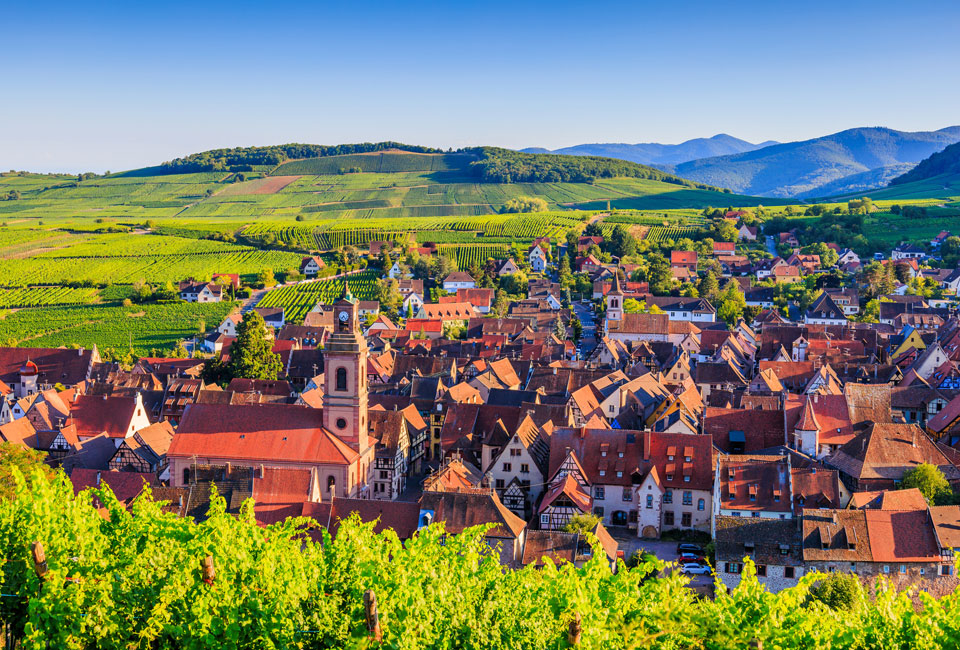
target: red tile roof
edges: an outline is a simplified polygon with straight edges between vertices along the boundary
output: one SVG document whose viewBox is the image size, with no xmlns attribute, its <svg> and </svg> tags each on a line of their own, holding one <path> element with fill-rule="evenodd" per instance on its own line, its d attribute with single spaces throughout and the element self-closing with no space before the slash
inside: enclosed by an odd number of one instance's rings
<svg viewBox="0 0 960 650">
<path fill-rule="evenodd" d="M 124 472 L 114 471 L 102 471 L 93 469 L 75 468 L 70 475 L 70 479 L 73 485 L 75 494 L 79 494 L 84 488 L 109 486 L 119 501 L 124 502 L 130 502 L 141 493 L 145 485 L 158 486 L 159 482 L 156 475 L 151 473 Z"/>
<path fill-rule="evenodd" d="M 785 444 L 783 410 L 748 410 L 707 407 L 704 413 L 704 433 L 711 435 L 715 446 L 724 451 L 730 452 L 730 432 L 744 432 L 744 452 L 749 452 Z"/>
<path fill-rule="evenodd" d="M 285 405 L 246 405 L 194 404 L 187 407 L 168 453 L 169 458 L 189 458 L 196 456 L 214 459 L 234 459 L 258 463 L 281 462 L 311 464 L 346 464 L 355 461 L 358 453 L 332 433 L 322 428 L 322 409 Z"/>
<path fill-rule="evenodd" d="M 77 435 L 84 437 L 92 437 L 102 432 L 113 438 L 125 438 L 137 407 L 137 401 L 135 397 L 98 395 L 80 395 L 74 403 L 70 415 L 77 429 Z"/>
<path fill-rule="evenodd" d="M 262 476 L 256 473 L 254 475 L 253 488 L 253 498 L 257 504 L 299 503 L 309 500 L 312 482 L 312 471 L 308 469 L 288 468 L 274 468 L 264 467 Z"/>
</svg>

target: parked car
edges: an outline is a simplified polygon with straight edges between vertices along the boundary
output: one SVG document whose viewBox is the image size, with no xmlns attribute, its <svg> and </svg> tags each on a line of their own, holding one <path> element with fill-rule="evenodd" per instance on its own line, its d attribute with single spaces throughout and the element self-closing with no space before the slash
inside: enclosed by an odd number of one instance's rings
<svg viewBox="0 0 960 650">
<path fill-rule="evenodd" d="M 677 546 L 677 552 L 678 554 L 686 552 L 699 554 L 703 554 L 703 549 L 700 545 L 688 543 L 679 543 Z"/>
<path fill-rule="evenodd" d="M 705 557 L 699 553 L 693 553 L 686 552 L 679 554 L 678 559 L 681 563 L 702 563 L 705 561 Z"/>
<path fill-rule="evenodd" d="M 700 563 L 684 563 L 680 569 L 681 573 L 697 575 L 709 575 L 712 570 L 708 565 Z"/>
</svg>

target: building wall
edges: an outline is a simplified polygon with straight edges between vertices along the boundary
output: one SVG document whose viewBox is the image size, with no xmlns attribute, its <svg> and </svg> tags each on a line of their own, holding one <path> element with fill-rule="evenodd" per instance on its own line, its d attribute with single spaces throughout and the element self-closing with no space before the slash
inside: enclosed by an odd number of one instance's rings
<svg viewBox="0 0 960 650">
<path fill-rule="evenodd" d="M 787 588 L 795 586 L 804 572 L 803 567 L 794 567 L 794 578 L 787 578 L 784 574 L 786 566 L 782 565 L 766 565 L 766 576 L 757 576 L 758 582 L 766 587 L 769 592 L 776 593 Z M 734 563 L 742 565 L 743 559 L 722 559 L 718 557 L 716 571 L 717 575 L 725 586 L 729 589 L 734 589 L 739 585 L 742 574 L 725 571 L 728 563 Z"/>
<path fill-rule="evenodd" d="M 662 501 L 663 489 L 648 476 L 636 491 L 637 519 L 637 537 L 646 537 L 659 538 L 661 532 L 662 512 Z M 650 497 L 650 507 L 646 506 Z"/>
<path fill-rule="evenodd" d="M 668 504 L 665 492 L 662 510 L 662 530 L 683 529 L 694 529 L 709 532 L 712 526 L 712 496 L 711 491 L 694 489 L 686 490 L 682 488 L 666 488 L 672 491 L 672 502 Z M 691 514 L 691 526 L 682 526 L 682 516 L 685 512 Z M 683 505 L 683 493 L 689 491 L 691 494 L 691 505 Z M 674 517 L 674 524 L 667 524 L 667 512 L 672 512 Z M 698 509 L 699 499 L 704 499 L 704 507 L 702 511 Z"/>
</svg>

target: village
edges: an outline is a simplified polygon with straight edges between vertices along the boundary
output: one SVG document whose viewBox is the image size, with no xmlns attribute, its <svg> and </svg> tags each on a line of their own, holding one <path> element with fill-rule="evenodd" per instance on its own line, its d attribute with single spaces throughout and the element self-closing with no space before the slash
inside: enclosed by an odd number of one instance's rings
<svg viewBox="0 0 960 650">
<path fill-rule="evenodd" d="M 917 584 L 936 596 L 955 589 L 954 550 L 960 543 L 960 373 L 959 269 L 936 268 L 936 251 L 951 234 L 943 232 L 927 246 L 901 245 L 887 258 L 863 260 L 852 250 L 825 242 L 821 254 L 803 253 L 794 232 L 764 234 L 735 210 L 722 215 L 735 237 L 670 251 L 665 270 L 622 263 L 597 231 L 535 240 L 523 257 L 492 260 L 485 269 L 450 270 L 441 277 L 415 277 L 391 242 L 372 242 L 364 255 L 380 262 L 382 293 L 396 295 L 393 306 L 354 297 L 346 274 L 343 294 L 330 304 L 318 303 L 298 325 L 286 322 L 283 308 L 257 306 L 252 299 L 197 341 L 193 358 L 141 357 L 130 367 L 101 359 L 98 349 L 0 347 L 0 440 L 46 453 L 46 463 L 67 473 L 76 491 L 105 484 L 128 506 L 148 487 L 169 512 L 203 520 L 213 484 L 235 514 L 248 498 L 261 525 L 304 516 L 332 533 L 351 514 L 409 540 L 423 527 L 441 521 L 450 536 L 482 523 L 506 567 L 541 566 L 548 560 L 579 565 L 601 552 L 613 570 L 647 552 L 674 564 L 671 569 L 734 588 L 749 557 L 761 583 L 774 592 L 792 586 L 810 571 L 851 573 L 866 581 L 881 575 L 901 587 Z M 254 327 L 281 368 L 268 378 L 233 377 L 210 381 L 209 360 L 228 361 Z M 219 302 L 241 285 L 230 275 L 209 282 L 183 281 L 177 291 L 184 302 Z M 325 262 L 311 255 L 300 266 L 305 278 L 317 277 Z M 882 293 L 865 297 L 866 273 Z M 787 285 L 807 288 L 803 296 L 782 291 Z"/>
</svg>

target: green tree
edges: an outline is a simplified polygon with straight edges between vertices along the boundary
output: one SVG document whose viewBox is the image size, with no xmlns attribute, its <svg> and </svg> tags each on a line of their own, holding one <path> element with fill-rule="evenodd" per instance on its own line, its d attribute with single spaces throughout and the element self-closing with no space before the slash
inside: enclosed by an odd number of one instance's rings
<svg viewBox="0 0 960 650">
<path fill-rule="evenodd" d="M 743 317 L 743 313 L 746 306 L 745 297 L 737 282 L 731 280 L 726 286 L 719 299 L 720 303 L 717 314 L 719 318 L 732 327 Z"/>
<path fill-rule="evenodd" d="M 617 225 L 611 234 L 609 251 L 620 257 L 624 257 L 636 254 L 637 244 L 636 240 L 623 225 Z"/>
<path fill-rule="evenodd" d="M 270 269 L 262 269 L 258 275 L 258 284 L 264 287 L 271 287 L 276 284 L 276 280 L 273 271 Z"/>
<path fill-rule="evenodd" d="M 649 284 L 650 292 L 656 295 L 666 295 L 673 289 L 673 280 L 671 268 L 669 263 L 664 256 L 658 253 L 654 253 L 646 256 L 647 266 L 645 273 L 646 280 Z"/>
<path fill-rule="evenodd" d="M 36 471 L 48 480 L 54 478 L 54 470 L 45 463 L 46 454 L 42 452 L 9 442 L 0 442 L 0 502 L 13 498 L 16 486 L 13 476 L 13 467 L 28 479 L 28 484 L 32 484 Z"/>
<path fill-rule="evenodd" d="M 153 295 L 153 290 L 151 286 L 145 282 L 145 280 L 141 278 L 133 284 L 133 297 L 135 301 L 142 303 L 148 301 Z"/>
<path fill-rule="evenodd" d="M 698 289 L 700 296 L 712 302 L 716 300 L 719 293 L 719 284 L 717 278 L 713 272 L 707 272 L 700 282 Z"/>
<path fill-rule="evenodd" d="M 548 205 L 545 200 L 537 197 L 523 196 L 511 199 L 506 202 L 501 210 L 502 213 L 524 213 L 543 212 L 548 209 Z"/>
<path fill-rule="evenodd" d="M 953 493 L 947 480 L 943 473 L 937 466 L 926 463 L 922 463 L 904 473 L 900 485 L 900 489 L 918 488 L 930 505 L 950 505 L 953 500 Z M 919 431 L 916 435 L 925 435 Z"/>
<path fill-rule="evenodd" d="M 280 357 L 272 351 L 271 341 L 267 337 L 267 330 L 263 318 L 254 310 L 250 310 L 244 316 L 237 328 L 237 336 L 230 349 L 230 359 L 227 365 L 227 373 L 230 378 L 239 378 L 275 380 L 282 369 Z"/>
<path fill-rule="evenodd" d="M 573 515 L 563 529 L 567 532 L 583 534 L 594 531 L 600 522 L 600 518 L 593 514 L 585 513 L 581 514 Z"/>
<path fill-rule="evenodd" d="M 567 329 L 561 319 L 558 315 L 555 321 L 553 333 L 558 339 L 562 341 L 567 338 Z"/>
<path fill-rule="evenodd" d="M 848 611 L 853 609 L 862 597 L 862 588 L 858 580 L 854 575 L 847 573 L 833 573 L 813 586 L 810 590 L 810 597 L 814 600 L 821 602 L 834 610 Z"/>
<path fill-rule="evenodd" d="M 389 278 L 379 280 L 375 287 L 374 294 L 374 299 L 380 302 L 381 309 L 394 313 L 398 310 L 403 298 L 399 290 L 399 284 L 398 280 Z"/>
<path fill-rule="evenodd" d="M 178 293 L 172 282 L 168 281 L 161 287 L 157 290 L 156 295 L 157 299 L 162 300 L 176 300 Z"/>
<path fill-rule="evenodd" d="M 879 322 L 880 310 L 879 300 L 873 299 L 868 301 L 858 315 L 856 321 L 867 323 L 875 323 Z"/>
<path fill-rule="evenodd" d="M 960 261 L 960 237 L 954 236 L 950 236 L 942 243 L 940 251 L 944 265 L 949 268 L 957 266 Z"/>
</svg>

